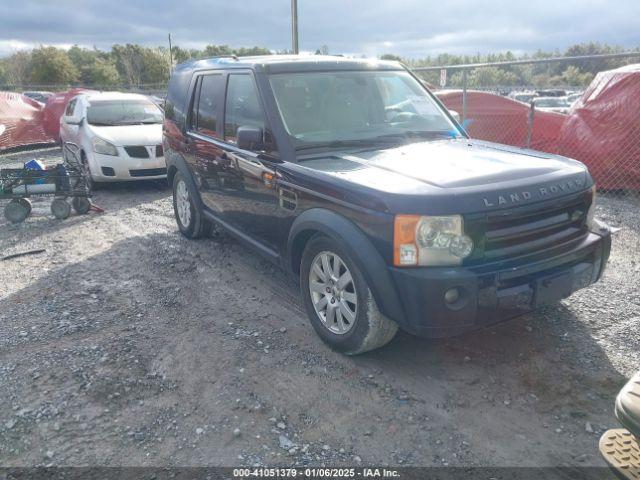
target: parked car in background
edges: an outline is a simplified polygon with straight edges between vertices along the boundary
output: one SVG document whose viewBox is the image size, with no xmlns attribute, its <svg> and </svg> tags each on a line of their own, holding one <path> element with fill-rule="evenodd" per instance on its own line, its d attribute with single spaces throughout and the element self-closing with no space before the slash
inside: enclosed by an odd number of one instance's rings
<svg viewBox="0 0 640 480">
<path fill-rule="evenodd" d="M 583 93 L 584 92 L 576 92 L 574 93 L 568 94 L 566 98 L 570 106 L 573 106 L 574 103 L 582 97 Z"/>
<path fill-rule="evenodd" d="M 328 56 L 273 56 L 203 59 L 176 66 L 169 81 L 163 133 L 176 222 L 181 233 L 190 239 L 206 235 L 215 223 L 285 270 L 299 283 L 303 306 L 314 329 L 326 343 L 345 354 L 357 354 L 383 346 L 401 329 L 425 337 L 450 336 L 482 328 L 555 302 L 598 280 L 608 260 L 611 239 L 607 227 L 595 219 L 595 186 L 584 164 L 563 157 L 472 139 L 415 76 L 399 63 Z"/>
<path fill-rule="evenodd" d="M 44 104 L 47 102 L 48 98 L 52 96 L 53 94 L 52 92 L 40 91 L 28 91 L 21 93 L 24 95 L 42 104 Z"/>
<path fill-rule="evenodd" d="M 165 102 L 164 98 L 160 97 L 156 95 L 150 95 L 149 98 L 152 102 L 156 104 L 157 106 L 163 110 L 164 110 L 164 102 Z"/>
<path fill-rule="evenodd" d="M 60 121 L 60 137 L 62 142 L 70 142 L 78 145 L 81 150 L 81 159 L 86 172 L 94 182 L 123 181 L 145 179 L 166 178 L 166 166 L 162 144 L 162 129 L 163 111 L 145 95 L 113 92 L 95 93 L 91 92 L 78 95 L 70 100 Z"/>
<path fill-rule="evenodd" d="M 532 100 L 535 106 L 536 110 L 539 110 L 566 114 L 571 106 L 566 97 L 537 97 Z"/>
<path fill-rule="evenodd" d="M 512 92 L 508 95 L 511 99 L 519 101 L 525 103 L 530 103 L 533 99 L 537 97 L 537 96 L 536 92 L 526 91 L 519 91 L 515 92 Z"/>
<path fill-rule="evenodd" d="M 568 92 L 566 90 L 560 89 L 546 89 L 542 90 L 537 90 L 536 92 L 537 96 L 542 97 L 562 97 L 566 96 Z"/>
</svg>

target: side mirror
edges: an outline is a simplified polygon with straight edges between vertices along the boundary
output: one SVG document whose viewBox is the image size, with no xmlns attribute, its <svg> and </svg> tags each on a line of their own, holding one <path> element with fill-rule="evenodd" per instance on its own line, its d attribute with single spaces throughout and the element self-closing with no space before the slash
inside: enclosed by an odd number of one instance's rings
<svg viewBox="0 0 640 480">
<path fill-rule="evenodd" d="M 81 125 L 83 122 L 83 118 L 81 117 L 67 116 L 69 117 L 64 117 L 64 121 L 69 125 Z"/>
<path fill-rule="evenodd" d="M 458 112 L 453 110 L 449 110 L 450 115 L 459 123 L 461 122 L 461 120 L 460 116 Z"/>
<path fill-rule="evenodd" d="M 238 128 L 236 135 L 237 146 L 241 149 L 250 150 L 256 149 L 262 146 L 263 142 L 263 131 L 261 128 L 250 126 L 242 126 Z"/>
</svg>

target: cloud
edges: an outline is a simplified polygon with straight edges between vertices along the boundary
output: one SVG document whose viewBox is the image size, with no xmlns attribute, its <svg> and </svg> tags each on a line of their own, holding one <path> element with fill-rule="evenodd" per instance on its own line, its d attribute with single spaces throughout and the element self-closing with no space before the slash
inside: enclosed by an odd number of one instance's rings
<svg viewBox="0 0 640 480">
<path fill-rule="evenodd" d="M 587 41 L 599 41 L 631 48 L 640 47 L 637 20 L 640 16 L 640 3 L 636 0 L 619 0 L 613 8 L 610 2 L 599 0 L 540 0 L 526 3 L 501 0 L 482 2 L 467 0 L 432 1 L 416 0 L 299 0 L 300 49 L 313 50 L 326 44 L 333 53 L 363 53 L 371 56 L 389 52 L 413 58 L 442 53 L 472 53 L 512 50 L 522 52 L 526 51 L 563 49 L 572 44 Z M 218 0 L 110 0 L 59 0 L 55 2 L 23 0 L 18 9 L 4 1 L 0 8 L 3 27 L 0 31 L 0 55 L 39 44 L 54 45 L 81 45 L 106 49 L 116 43 L 139 43 L 152 46 L 165 45 L 170 31 L 175 44 L 186 47 L 200 48 L 207 44 L 228 44 L 234 46 L 265 46 L 273 50 L 282 50 L 290 47 L 290 0 L 245 0 L 233 2 Z"/>
</svg>

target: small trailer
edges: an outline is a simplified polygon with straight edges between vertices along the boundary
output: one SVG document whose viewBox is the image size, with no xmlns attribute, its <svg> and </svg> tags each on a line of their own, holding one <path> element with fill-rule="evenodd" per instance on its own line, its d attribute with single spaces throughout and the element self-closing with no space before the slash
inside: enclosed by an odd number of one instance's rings
<svg viewBox="0 0 640 480">
<path fill-rule="evenodd" d="M 91 208 L 91 189 L 79 158 L 79 146 L 66 142 L 63 146 L 63 162 L 45 169 L 34 169 L 25 164 L 24 168 L 10 168 L 0 169 L 0 200 L 5 199 L 11 200 L 4 208 L 4 216 L 12 223 L 21 223 L 31 214 L 32 206 L 30 198 L 35 197 L 52 196 L 51 211 L 56 219 L 65 219 L 70 216 L 72 207 L 79 214 L 88 213 Z"/>
</svg>

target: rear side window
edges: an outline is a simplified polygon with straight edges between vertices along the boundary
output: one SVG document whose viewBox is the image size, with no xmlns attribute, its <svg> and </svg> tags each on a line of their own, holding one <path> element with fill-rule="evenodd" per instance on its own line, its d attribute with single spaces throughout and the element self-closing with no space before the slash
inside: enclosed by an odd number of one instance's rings
<svg viewBox="0 0 640 480">
<path fill-rule="evenodd" d="M 218 113 L 221 105 L 220 101 L 222 96 L 223 76 L 220 74 L 211 74 L 202 76 L 196 89 L 192 117 L 192 127 L 200 133 L 209 136 L 218 137 L 217 130 Z"/>
<path fill-rule="evenodd" d="M 225 121 L 224 128 L 225 140 L 236 144 L 236 137 L 237 131 L 240 126 L 249 126 L 258 127 L 264 130 L 265 126 L 264 116 L 255 85 L 251 76 L 247 74 L 231 74 L 228 78 L 227 95 L 225 109 Z"/>
</svg>

